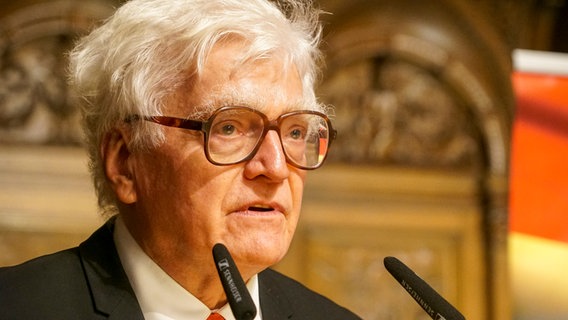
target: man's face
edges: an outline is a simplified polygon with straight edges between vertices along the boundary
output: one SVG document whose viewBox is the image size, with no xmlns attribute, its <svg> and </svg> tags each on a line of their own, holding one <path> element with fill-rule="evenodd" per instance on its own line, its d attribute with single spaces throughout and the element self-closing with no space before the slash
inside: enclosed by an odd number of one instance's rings
<svg viewBox="0 0 568 320">
<path fill-rule="evenodd" d="M 227 246 L 246 278 L 279 261 L 285 254 L 293 237 L 300 211 L 305 175 L 304 171 L 288 165 L 276 132 L 270 130 L 253 159 L 239 164 L 224 166 L 213 165 L 204 156 L 203 133 L 162 126 L 167 140 L 162 145 L 147 152 L 133 154 L 129 160 L 134 172 L 134 186 L 137 198 L 123 216 L 130 231 L 146 252 L 161 265 L 181 263 L 211 267 L 211 250 L 214 244 L 220 242 Z M 243 51 L 239 42 L 229 42 L 215 47 L 204 65 L 202 76 L 188 88 L 182 88 L 165 106 L 164 115 L 183 118 L 193 114 L 205 105 L 212 105 L 216 108 L 237 104 L 257 108 L 271 119 L 297 108 L 303 94 L 301 81 L 295 67 L 284 70 L 280 59 L 270 59 L 239 65 L 239 54 Z"/>
</svg>

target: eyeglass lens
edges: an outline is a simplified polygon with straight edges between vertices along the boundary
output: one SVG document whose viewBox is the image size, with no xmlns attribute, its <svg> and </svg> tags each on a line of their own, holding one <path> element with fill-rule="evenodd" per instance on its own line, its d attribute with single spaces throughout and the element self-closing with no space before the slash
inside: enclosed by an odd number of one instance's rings
<svg viewBox="0 0 568 320">
<path fill-rule="evenodd" d="M 239 162 L 248 157 L 257 150 L 261 141 L 268 129 L 269 123 L 265 116 L 250 109 L 244 108 L 230 108 L 216 114 L 210 123 L 207 140 L 207 152 L 211 160 L 219 164 L 230 164 Z M 327 120 L 319 114 L 313 113 L 298 112 L 282 115 L 277 121 L 278 131 L 285 155 L 292 164 L 302 168 L 317 168 L 325 158 L 329 142 L 329 128 Z"/>
</svg>

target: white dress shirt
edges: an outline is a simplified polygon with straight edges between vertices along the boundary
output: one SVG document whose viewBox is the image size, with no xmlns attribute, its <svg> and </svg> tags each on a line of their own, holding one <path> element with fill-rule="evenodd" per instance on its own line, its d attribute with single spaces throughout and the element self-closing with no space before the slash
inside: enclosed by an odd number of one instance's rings
<svg viewBox="0 0 568 320">
<path fill-rule="evenodd" d="M 120 216 L 116 219 L 114 234 L 114 239 L 121 262 L 139 303 L 146 320 L 205 320 L 212 311 L 220 314 L 227 320 L 235 320 L 228 303 L 217 310 L 211 310 L 193 295 L 182 287 L 163 270 L 147 255 L 143 251 L 131 235 Z M 259 301 L 258 276 L 254 275 L 247 283 L 247 287 L 258 311 L 255 320 L 261 320 Z"/>
</svg>

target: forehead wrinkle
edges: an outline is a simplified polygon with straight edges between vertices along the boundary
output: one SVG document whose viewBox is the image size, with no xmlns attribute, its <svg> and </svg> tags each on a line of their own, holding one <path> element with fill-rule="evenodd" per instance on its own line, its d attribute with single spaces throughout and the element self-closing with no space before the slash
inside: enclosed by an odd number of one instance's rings
<svg viewBox="0 0 568 320">
<path fill-rule="evenodd" d="M 218 108 L 230 106 L 241 106 L 253 108 L 262 112 L 268 114 L 276 104 L 285 105 L 281 109 L 281 113 L 285 113 L 290 111 L 308 109 L 314 109 L 304 104 L 304 99 L 296 99 L 292 101 L 288 101 L 287 97 L 283 94 L 279 93 L 277 99 L 269 99 L 268 97 L 261 95 L 253 95 L 241 92 L 237 88 L 228 91 L 223 89 L 223 92 L 210 94 L 204 102 L 198 107 L 196 107 L 190 116 L 193 117 L 206 118 Z"/>
</svg>

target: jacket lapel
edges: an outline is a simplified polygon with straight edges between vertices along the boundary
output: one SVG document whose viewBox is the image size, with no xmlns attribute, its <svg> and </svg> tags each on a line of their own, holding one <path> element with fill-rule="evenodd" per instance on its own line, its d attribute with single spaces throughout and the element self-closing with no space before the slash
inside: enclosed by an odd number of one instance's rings
<svg viewBox="0 0 568 320">
<path fill-rule="evenodd" d="M 107 316 L 110 319 L 144 319 L 143 314 L 131 286 L 120 262 L 113 240 L 114 219 L 110 219 L 106 224 L 99 229 L 88 239 L 79 246 L 79 250 L 86 279 L 89 285 L 93 299 L 94 307 L 96 311 Z"/>
<path fill-rule="evenodd" d="M 144 319 L 141 309 L 119 259 L 113 239 L 114 219 L 110 219 L 107 223 L 100 228 L 88 239 L 79 246 L 80 255 L 86 279 L 90 288 L 95 310 L 99 313 L 105 315 L 110 319 Z M 279 283 L 272 275 L 270 269 L 259 273 L 259 286 L 260 304 L 263 320 L 285 320 L 293 318 L 293 312 L 289 298 L 284 294 L 286 290 L 280 287 Z"/>
<path fill-rule="evenodd" d="M 293 312 L 289 298 L 285 295 L 286 289 L 280 287 L 279 283 L 271 276 L 270 270 L 265 270 L 259 274 L 259 291 L 260 305 L 262 312 L 262 316 L 263 320 L 284 320 L 293 318 Z"/>
</svg>

